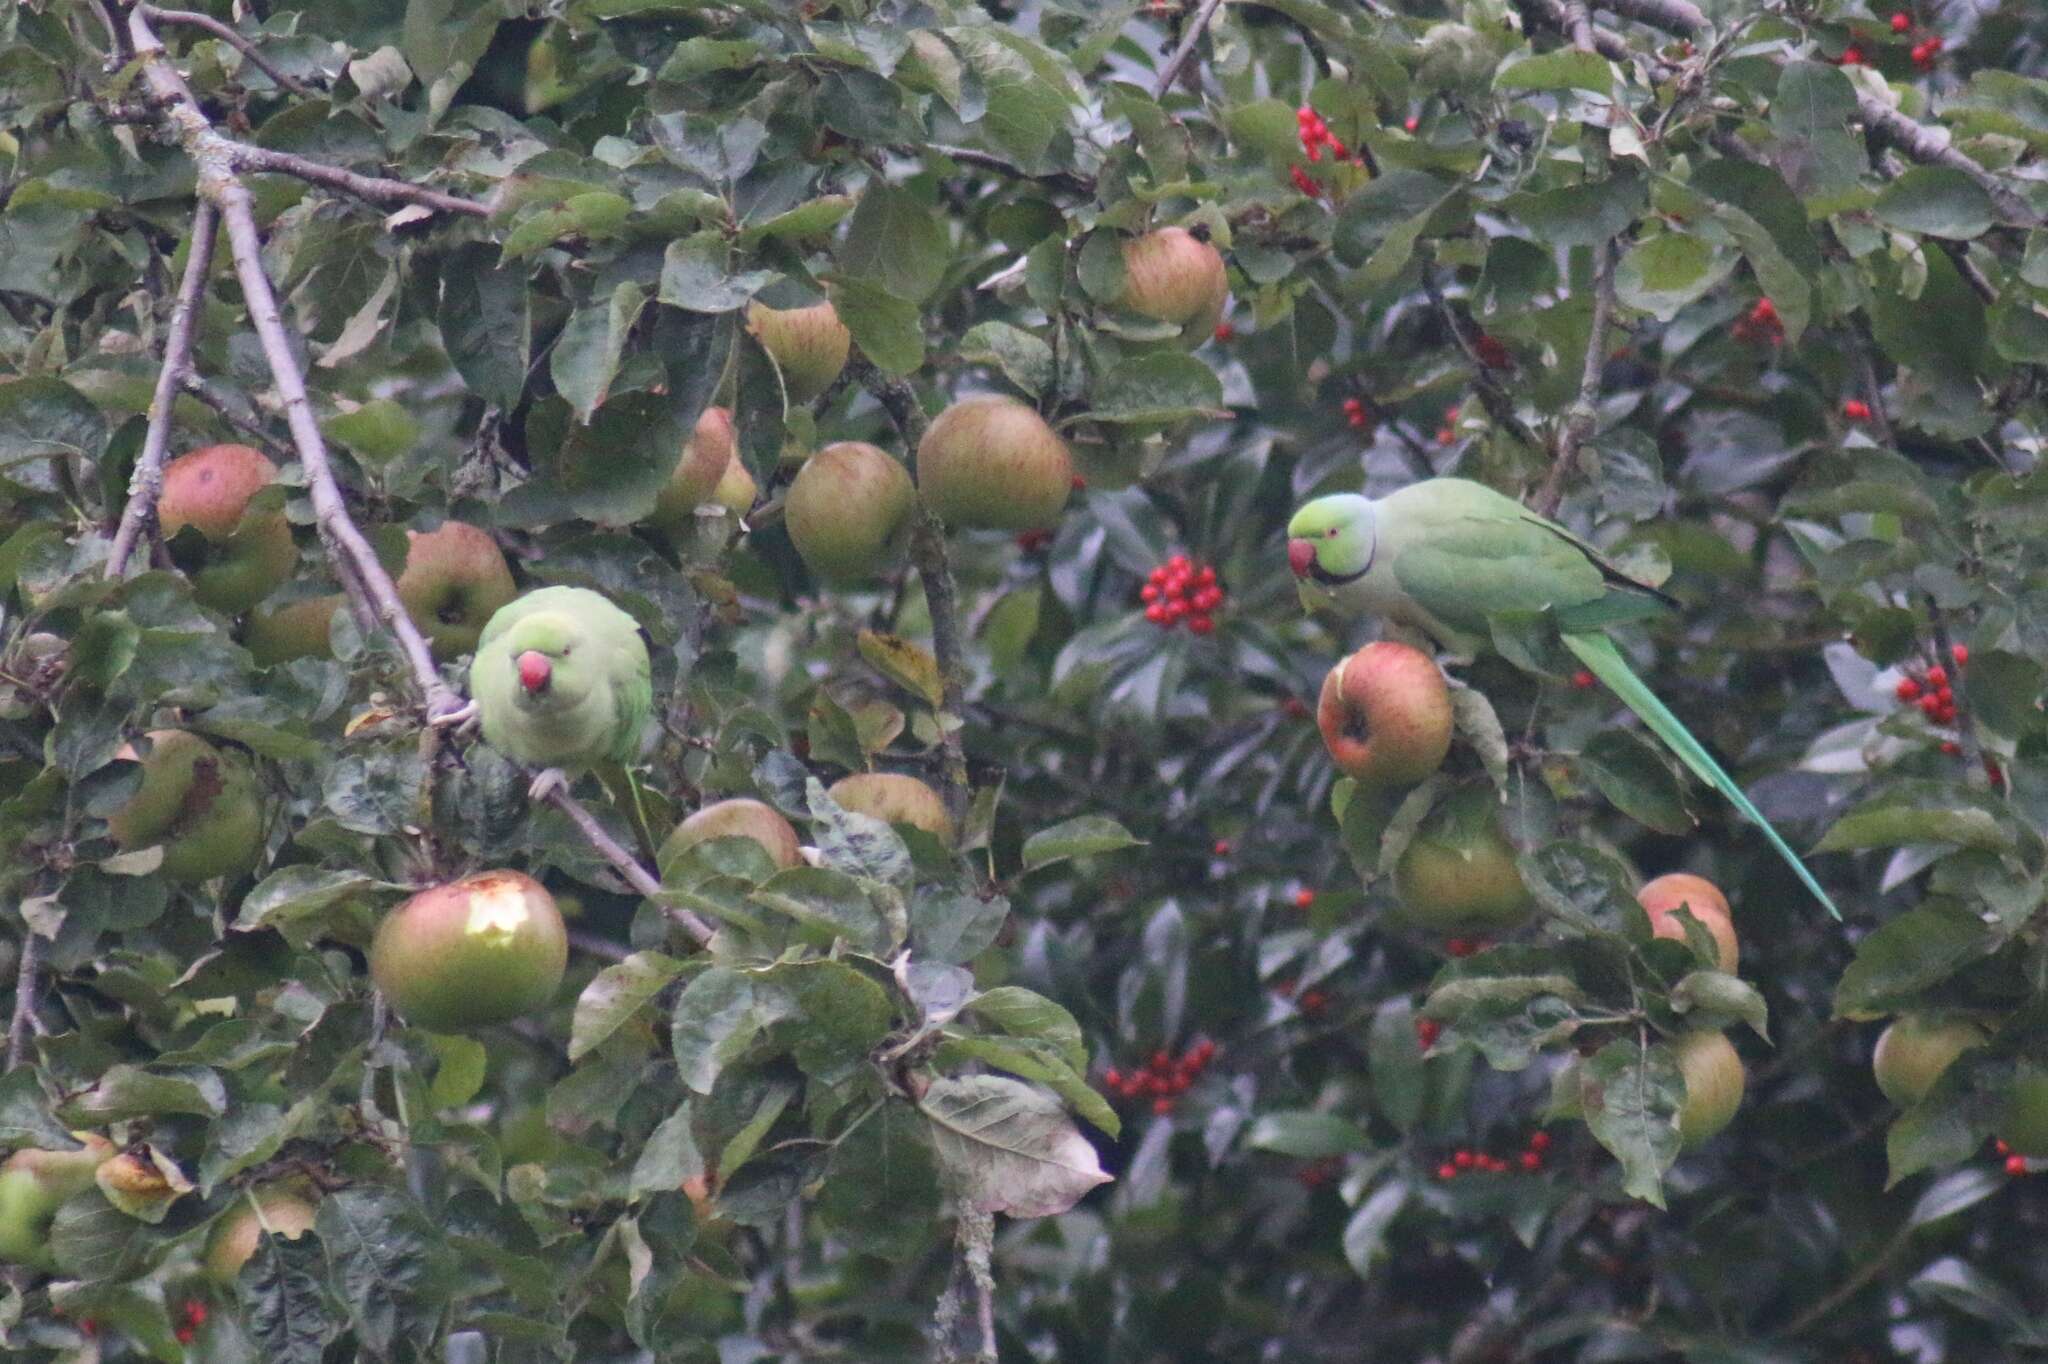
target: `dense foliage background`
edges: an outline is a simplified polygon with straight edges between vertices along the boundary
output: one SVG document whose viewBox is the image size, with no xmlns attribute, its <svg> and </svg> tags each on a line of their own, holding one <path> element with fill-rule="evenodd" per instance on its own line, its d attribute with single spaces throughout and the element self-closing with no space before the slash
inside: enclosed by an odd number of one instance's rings
<svg viewBox="0 0 2048 1364">
<path fill-rule="evenodd" d="M 8 1271 L 0 1343 L 19 1359 L 875 1360 L 997 1352 L 1005 1360 L 1995 1360 L 2048 1350 L 2047 1200 L 1991 1143 L 2048 1065 L 2043 658 L 2048 642 L 2040 366 L 2048 360 L 2048 12 L 2027 0 L 1613 0 L 1241 0 L 349 0 L 206 3 L 213 25 L 112 0 L 27 0 L 0 16 L 0 892 L 12 1029 L 0 1148 L 59 1147 L 92 1130 L 135 1158 L 58 1209 L 43 1266 Z M 654 643 L 657 725 L 639 774 L 658 828 L 717 796 L 756 795 L 794 818 L 820 864 L 780 872 L 739 844 L 666 859 L 654 899 L 486 745 L 428 728 L 417 662 L 365 613 L 334 611 L 331 652 L 259 667 L 250 625 L 194 601 L 187 539 L 109 565 L 197 222 L 246 187 L 262 243 L 217 236 L 169 451 L 244 440 L 279 463 L 298 555 L 263 609 L 361 587 L 336 520 L 346 515 L 395 574 L 414 531 L 456 518 L 491 530 L 521 583 L 595 586 L 636 616 Z M 1391 813 L 1338 782 L 1312 716 L 1323 675 L 1371 626 L 1302 615 L 1281 528 L 1304 497 L 1445 473 L 1524 495 L 1682 598 L 1681 616 L 1621 634 L 1631 658 L 1811 859 L 1846 916 L 1831 922 L 1750 830 L 1648 744 L 1605 691 L 1489 657 L 1472 664 L 1451 767 Z M 990 390 L 1027 398 L 1067 436 L 1083 481 L 1051 535 L 926 530 L 908 564 L 863 587 L 814 582 L 779 522 L 794 460 L 828 440 L 869 439 L 900 456 L 951 398 Z M 464 1035 L 409 1027 L 373 997 L 363 955 L 378 916 L 417 888 L 503 865 L 542 877 L 573 918 L 570 976 L 546 1013 Z M 183 886 L 108 830 L 138 779 L 121 745 L 166 728 L 202 733 L 255 774 L 263 838 L 248 872 Z M 1497 783 L 1542 916 L 1477 953 L 1400 923 L 1387 872 L 1441 794 Z M 1229 263 L 1227 323 L 1192 349 L 1122 307 L 1125 236 L 1172 223 L 1201 229 Z M 1872 1083 L 1877 1021 L 1908 1008 L 1958 1011 L 1994 1034 L 1903 1114 Z M 800 405 L 746 329 L 747 306 L 831 299 L 854 339 L 847 375 Z M 648 524 L 686 436 L 707 404 L 731 407 L 756 505 Z M 1680 1157 L 1669 1034 L 1726 1025 L 1749 1071 L 1734 1125 Z M 1741 981 L 1707 970 L 1712 945 L 1649 940 L 1632 889 L 1674 868 L 1711 876 L 1733 901 Z M 955 798 L 955 840 L 847 817 L 817 784 L 869 767 L 920 774 Z M 327 507 L 244 291 L 254 268 L 273 281 L 345 503 Z M 268 1238 L 231 1284 L 198 1273 L 212 1223 L 277 1185 L 319 1202 L 311 1235 Z M 1213 568 L 1223 596 L 1206 635 L 1145 620 L 1140 588 L 1176 552 Z M 590 781 L 576 789 L 629 858 L 628 813 Z M 1900 700 L 1943 667 L 1954 712 Z"/>
</svg>

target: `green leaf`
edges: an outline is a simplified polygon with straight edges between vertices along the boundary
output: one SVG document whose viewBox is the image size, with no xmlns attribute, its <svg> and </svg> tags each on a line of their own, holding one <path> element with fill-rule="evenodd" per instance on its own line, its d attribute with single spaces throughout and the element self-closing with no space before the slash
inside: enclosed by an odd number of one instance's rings
<svg viewBox="0 0 2048 1364">
<path fill-rule="evenodd" d="M 416 420 L 405 406 L 390 399 L 378 398 L 358 405 L 353 410 L 330 417 L 320 424 L 326 437 L 347 447 L 366 463 L 380 467 L 413 450 L 419 441 L 420 430 Z"/>
<path fill-rule="evenodd" d="M 1624 1192 L 1664 1208 L 1661 1176 L 1675 1160 L 1679 1149 L 1678 1113 L 1685 1096 L 1684 1079 L 1670 1048 L 1663 1043 L 1645 1044 L 1640 1038 L 1622 1038 L 1609 1043 L 1580 1067 L 1580 1100 L 1587 1125 L 1596 1139 L 1622 1163 Z"/>
<path fill-rule="evenodd" d="M 895 1009 L 887 992 L 864 973 L 839 961 L 810 961 L 778 965 L 762 975 L 761 984 L 786 991 L 800 1020 L 795 1023 L 791 1051 L 797 1064 L 807 1075 L 828 1085 L 844 1081 L 882 1041 L 896 1021 Z"/>
<path fill-rule="evenodd" d="M 782 870 L 750 895 L 750 901 L 795 919 L 803 931 L 802 937 L 825 949 L 842 939 L 855 950 L 886 957 L 894 945 L 888 925 L 860 879 L 829 867 L 800 866 Z"/>
<path fill-rule="evenodd" d="M 1756 987 L 1736 976 L 1715 970 L 1699 970 L 1686 975 L 1671 989 L 1670 1002 L 1674 1010 L 1685 1016 L 1690 1027 L 1719 1031 L 1736 1022 L 1746 1023 L 1762 1038 L 1768 1042 L 1768 1004 Z"/>
<path fill-rule="evenodd" d="M 927 1122 L 913 1106 L 886 1100 L 877 1111 L 836 1141 L 828 1160 L 817 1211 L 835 1238 L 855 1252 L 902 1263 L 930 1248 L 940 1219 L 942 1192 Z"/>
<path fill-rule="evenodd" d="M 1638 927 L 1647 931 L 1647 919 L 1634 897 L 1633 876 L 1609 854 L 1583 844 L 1560 841 L 1518 858 L 1518 867 L 1533 896 L 1544 909 L 1584 932 L 1625 934 Z"/>
<path fill-rule="evenodd" d="M 54 1119 L 33 1068 L 24 1065 L 0 1077 L 0 1147 L 8 1150 L 29 1147 L 51 1150 L 69 1150 L 78 1148 L 66 1127 Z"/>
<path fill-rule="evenodd" d="M 628 1184 L 629 1197 L 636 1200 L 646 1194 L 676 1191 L 689 1179 L 705 1175 L 705 1163 L 694 1136 L 692 1104 L 686 1098 L 648 1137 L 637 1156 Z"/>
<path fill-rule="evenodd" d="M 1978 182 L 1962 171 L 1948 166 L 1912 166 L 1891 182 L 1878 196 L 1872 208 L 1879 219 L 1899 230 L 1955 240 L 1971 240 L 1988 230 L 1996 218 L 1990 195 Z"/>
<path fill-rule="evenodd" d="M 1392 279 L 1411 259 L 1415 241 L 1440 207 L 1457 194 L 1460 187 L 1416 170 L 1394 167 L 1353 194 L 1339 211 L 1334 240 L 1337 255 L 1345 264 L 1359 268 L 1363 283 L 1382 283 Z"/>
<path fill-rule="evenodd" d="M 2013 846 L 2015 834 L 1993 811 L 1982 807 L 1980 798 L 1959 785 L 1938 782 L 1902 780 L 1885 787 L 1880 794 L 1841 817 L 1815 846 L 1815 853 L 1893 847 L 1911 844 L 1949 844 L 2002 852 Z"/>
<path fill-rule="evenodd" d="M 183 1114 L 215 1119 L 226 1111 L 229 1098 L 218 1074 L 201 1067 L 168 1067 L 159 1072 L 122 1062 L 109 1067 L 91 1088 L 66 1100 L 57 1111 L 60 1119 L 74 1127 L 97 1127 L 122 1120 Z"/>
<path fill-rule="evenodd" d="M 447 1292 L 439 1234 L 418 1204 L 394 1187 L 358 1185 L 328 1194 L 319 1204 L 314 1228 L 325 1251 L 332 1282 L 358 1337 L 370 1349 L 387 1356 L 399 1341 L 414 1339 L 423 1322 L 436 1316 Z"/>
<path fill-rule="evenodd" d="M 395 893 L 402 888 L 360 873 L 299 865 L 282 868 L 272 873 L 245 896 L 233 926 L 243 932 L 266 928 L 276 929 L 296 946 L 306 946 L 317 937 L 329 911 L 349 903 Z"/>
<path fill-rule="evenodd" d="M 838 316 L 863 354 L 885 373 L 901 377 L 916 372 L 924 362 L 925 349 L 922 313 L 917 305 L 858 279 L 833 279 L 830 294 Z"/>
<path fill-rule="evenodd" d="M 1847 131 L 1857 109 L 1854 89 L 1847 75 L 1834 65 L 1813 61 L 1793 61 L 1782 66 L 1776 93 L 1770 104 L 1770 123 L 1779 143 L 1778 166 L 1799 198 L 1809 201 L 1840 193 L 1856 184 L 1864 154 L 1858 140 Z"/>
<path fill-rule="evenodd" d="M 1172 351 L 1156 351 L 1127 358 L 1100 379 L 1092 394 L 1092 405 L 1086 416 L 1093 420 L 1119 424 L 1146 424 L 1175 422 L 1202 415 L 1224 415 L 1221 410 L 1223 399 L 1221 385 L 1213 371 L 1192 356 Z"/>
<path fill-rule="evenodd" d="M 630 1020 L 684 970 L 681 962 L 657 952 L 640 952 L 603 969 L 579 995 L 575 1008 L 567 1054 L 572 1063 L 595 1049 Z"/>
<path fill-rule="evenodd" d="M 1912 1001 L 1921 991 L 1948 978 L 1962 967 L 1993 950 L 2000 942 L 1978 918 L 1956 907 L 1934 904 L 1905 912 L 1885 922 L 1858 943 L 1855 957 L 1844 970 L 1835 988 L 1834 1011 L 1837 1017 L 1857 1019 L 1876 1018 Z"/>
<path fill-rule="evenodd" d="M 1091 1189 L 1108 1181 L 1093 1148 L 1053 1098 L 1019 1081 L 999 1076 L 937 1079 L 929 1086 L 918 1107 L 930 1124 L 933 1143 L 952 1187 L 981 1210 L 1026 1218 L 1058 1215 L 1068 1210 Z"/>
<path fill-rule="evenodd" d="M 720 1073 L 748 1050 L 765 1023 L 756 1005 L 754 983 L 747 975 L 723 966 L 711 966 L 691 980 L 677 1000 L 673 1009 L 671 1046 L 683 1083 L 698 1094 L 709 1094 Z"/>
<path fill-rule="evenodd" d="M 468 1103 L 481 1091 L 488 1072 L 488 1053 L 482 1043 L 471 1037 L 432 1034 L 429 1039 L 437 1058 L 437 1062 L 428 1095 L 430 1103 L 437 1110 L 456 1108 Z"/>
<path fill-rule="evenodd" d="M 950 1035 L 934 1055 L 934 1065 L 947 1070 L 963 1068 L 970 1062 L 980 1062 L 1045 1086 L 1062 1098 L 1079 1116 L 1114 1138 L 1121 1132 L 1120 1120 L 1103 1096 L 1065 1060 L 1058 1049 L 1049 1043 L 1031 1038 Z"/>
<path fill-rule="evenodd" d="M 1663 756 L 1632 731 L 1608 728 L 1597 734 L 1580 755 L 1579 765 L 1584 774 L 1617 809 L 1646 826 L 1668 834 L 1689 833 L 1696 824 L 1685 805 L 1680 780 Z"/>
<path fill-rule="evenodd" d="M 814 825 L 813 838 L 823 864 L 854 876 L 907 889 L 913 870 L 908 852 L 900 837 L 885 821 L 864 814 L 846 811 L 833 801 L 815 777 L 807 780 L 807 796 Z"/>
<path fill-rule="evenodd" d="M 1303 1159 L 1312 1160 L 1369 1150 L 1371 1143 L 1365 1132 L 1348 1120 L 1333 1114 L 1302 1110 L 1263 1113 L 1253 1122 L 1244 1139 L 1247 1147 Z"/>
<path fill-rule="evenodd" d="M 977 994 L 966 1005 L 966 1012 L 1013 1035 L 1038 1039 L 1052 1044 L 1068 1065 L 1077 1072 L 1086 1072 L 1088 1060 L 1085 1038 L 1080 1025 L 1064 1006 L 1024 987 L 1005 985 Z"/>
<path fill-rule="evenodd" d="M 1022 852 L 1023 870 L 1027 872 L 1077 857 L 1092 856 L 1145 845 L 1114 820 L 1104 816 L 1084 815 L 1040 831 L 1026 840 Z"/>
<path fill-rule="evenodd" d="M 945 278 L 952 254 L 947 231 L 931 208 L 916 195 L 877 179 L 863 192 L 836 257 L 842 274 L 909 302 L 923 303 Z"/>
<path fill-rule="evenodd" d="M 1367 1277 L 1377 1262 L 1387 1256 L 1386 1238 L 1394 1222 L 1409 1201 L 1412 1188 L 1406 1180 L 1396 1178 L 1376 1189 L 1358 1208 L 1347 1223 L 1342 1238 L 1342 1247 L 1347 1262 L 1360 1277 Z"/>
<path fill-rule="evenodd" d="M 992 321 L 977 324 L 962 338 L 959 357 L 967 362 L 997 366 L 1008 380 L 1034 399 L 1039 397 L 1053 384 L 1055 360 L 1051 347 L 1037 336 L 1004 322 Z"/>
<path fill-rule="evenodd" d="M 861 656 L 886 677 L 935 709 L 943 704 L 943 690 L 937 662 L 931 653 L 913 642 L 896 635 L 864 629 L 857 634 L 856 644 Z"/>
<path fill-rule="evenodd" d="M 645 290 L 637 283 L 623 282 L 616 286 L 608 300 L 580 308 L 572 315 L 556 341 L 550 360 L 550 372 L 559 393 L 568 401 L 579 422 L 588 422 L 595 410 L 604 403 L 623 357 L 628 337 L 646 302 Z"/>
<path fill-rule="evenodd" d="M 1519 58 L 1496 73 L 1493 83 L 1495 90 L 1506 92 L 1584 90 L 1603 95 L 1611 92 L 1615 84 L 1614 72 L 1608 61 L 1596 53 L 1567 48 L 1559 48 L 1546 53 Z"/>
<path fill-rule="evenodd" d="M 707 313 L 728 312 L 745 306 L 757 292 L 778 276 L 773 270 L 733 270 L 733 253 L 720 232 L 708 231 L 669 243 L 663 259 L 658 295 L 660 302 L 692 312 Z"/>
<path fill-rule="evenodd" d="M 1716 249 L 1694 235 L 1667 231 L 1632 245 L 1619 263 L 1614 280 L 1619 301 L 1668 322 L 1683 308 L 1719 285 L 1733 269 L 1736 257 Z"/>
</svg>

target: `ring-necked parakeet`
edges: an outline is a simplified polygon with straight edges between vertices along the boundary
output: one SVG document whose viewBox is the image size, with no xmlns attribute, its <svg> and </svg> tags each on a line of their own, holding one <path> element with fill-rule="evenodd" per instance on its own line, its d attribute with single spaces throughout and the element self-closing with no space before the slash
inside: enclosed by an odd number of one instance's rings
<svg viewBox="0 0 2048 1364">
<path fill-rule="evenodd" d="M 544 769 L 533 785 L 536 799 L 572 775 L 602 763 L 626 764 L 636 757 L 652 700 L 650 659 L 635 620 L 596 591 L 558 585 L 529 592 L 500 608 L 483 628 L 471 669 L 470 689 L 485 741 L 515 761 Z"/>
<path fill-rule="evenodd" d="M 1688 767 L 1757 825 L 1806 886 L 1837 919 L 1840 913 L 1805 865 L 1703 746 L 1632 670 L 1603 630 L 1610 625 L 1651 616 L 1678 606 L 1672 598 L 1622 572 L 1581 538 L 1480 483 L 1446 476 L 1415 483 L 1379 500 L 1347 493 L 1317 498 L 1300 508 L 1288 525 L 1288 558 L 1305 608 L 1376 615 L 1431 637 L 1467 657 L 1492 644 L 1491 625 L 1496 616 L 1548 613 L 1565 647 L 1622 700 Z"/>
</svg>

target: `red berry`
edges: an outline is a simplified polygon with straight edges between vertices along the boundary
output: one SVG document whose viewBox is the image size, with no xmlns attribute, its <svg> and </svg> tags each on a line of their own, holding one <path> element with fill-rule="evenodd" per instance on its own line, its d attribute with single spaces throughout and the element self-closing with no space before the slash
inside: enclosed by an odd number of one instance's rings
<svg viewBox="0 0 2048 1364">
<path fill-rule="evenodd" d="M 1157 625 L 1168 625 L 1167 607 L 1163 604 L 1156 602 L 1146 608 L 1144 614 L 1146 620 Z"/>
<path fill-rule="evenodd" d="M 1370 420 L 1363 411 L 1355 411 L 1348 414 L 1346 420 L 1348 425 L 1355 429 L 1362 429 L 1368 426 Z"/>
<path fill-rule="evenodd" d="M 1948 683 L 1948 674 L 1945 668 L 1937 664 L 1928 669 L 1925 675 L 1925 681 L 1927 686 L 1934 689 L 1944 688 Z"/>
<path fill-rule="evenodd" d="M 1845 49 L 1839 59 L 1839 64 L 1845 66 L 1859 65 L 1863 63 L 1864 56 L 1860 48 L 1852 44 Z"/>
<path fill-rule="evenodd" d="M 1467 1169 L 1472 1167 L 1476 1161 L 1473 1151 L 1461 1149 L 1454 1154 L 1453 1162 L 1459 1169 Z"/>
<path fill-rule="evenodd" d="M 1304 172 L 1300 166 L 1291 167 L 1290 175 L 1293 183 L 1300 192 L 1313 198 L 1319 198 L 1321 194 L 1320 186 Z"/>
<path fill-rule="evenodd" d="M 1969 651 L 1966 645 L 1956 644 L 1951 649 L 1953 661 L 1959 669 L 1967 664 L 1969 656 Z"/>
<path fill-rule="evenodd" d="M 1495 369 L 1509 367 L 1512 363 L 1512 357 L 1505 345 L 1492 335 L 1482 332 L 1473 343 L 1474 352 L 1484 367 Z"/>
<path fill-rule="evenodd" d="M 1293 902 L 1296 908 L 1306 910 L 1313 905 L 1315 898 L 1315 891 L 1305 888 L 1297 891 L 1293 898 Z"/>
<path fill-rule="evenodd" d="M 1571 684 L 1576 690 L 1589 690 L 1595 685 L 1596 679 L 1590 671 L 1582 669 L 1577 671 L 1572 675 Z"/>
<path fill-rule="evenodd" d="M 1474 954 L 1478 949 L 1478 941 L 1464 938 L 1452 938 L 1446 942 L 1445 947 L 1447 954 L 1455 958 L 1462 958 Z"/>
<path fill-rule="evenodd" d="M 1132 1075 L 1125 1078 L 1121 1093 L 1124 1098 L 1138 1098 L 1148 1092 L 1147 1077 L 1140 1075 Z"/>
<path fill-rule="evenodd" d="M 1528 1144 L 1530 1150 L 1539 1153 L 1547 1151 L 1552 1144 L 1552 1136 L 1546 1131 L 1538 1130 L 1531 1135 Z"/>
<path fill-rule="evenodd" d="M 1186 601 L 1177 597 L 1171 601 L 1163 604 L 1166 615 L 1169 623 L 1177 622 L 1188 614 L 1189 608 Z"/>
<path fill-rule="evenodd" d="M 1189 556 L 1184 553 L 1174 553 L 1166 562 L 1166 567 L 1170 574 L 1175 571 L 1184 573 L 1190 570 L 1192 566 Z"/>
<path fill-rule="evenodd" d="M 1303 994 L 1299 1002 L 1299 1006 L 1304 1015 L 1313 1016 L 1321 1013 L 1328 1004 L 1327 996 L 1319 990 L 1312 989 Z"/>
<path fill-rule="evenodd" d="M 1217 1048 L 1215 1043 L 1210 1038 L 1203 1038 L 1196 1044 L 1195 1053 L 1205 1067 L 1216 1053 Z"/>
<path fill-rule="evenodd" d="M 1202 565 L 1195 573 L 1194 582 L 1199 586 L 1211 586 L 1217 583 L 1217 576 L 1215 568 L 1210 565 Z"/>
<path fill-rule="evenodd" d="M 1532 1172 L 1540 1170 L 1542 1163 L 1542 1154 L 1535 1150 L 1527 1150 L 1520 1155 L 1520 1164 L 1523 1170 Z"/>
<path fill-rule="evenodd" d="M 1909 15 L 1904 12 L 1895 12 L 1890 19 L 1890 26 L 1893 32 L 1902 34 L 1908 32 L 1912 26 L 1912 21 Z"/>
<path fill-rule="evenodd" d="M 1235 332 L 1234 327 L 1229 321 L 1217 323 L 1213 335 L 1215 340 L 1220 343 L 1227 343 L 1234 339 Z"/>
<path fill-rule="evenodd" d="M 1121 1088 L 1124 1078 L 1120 1068 L 1112 1067 L 1104 1072 L 1104 1084 L 1111 1089 Z"/>
<path fill-rule="evenodd" d="M 1942 709 L 1938 696 L 1928 695 L 1920 698 L 1918 705 L 1922 712 L 1931 718 L 1937 717 Z"/>
<path fill-rule="evenodd" d="M 1994 790 L 2003 790 L 2005 786 L 2005 778 L 2001 768 L 1997 761 L 1989 755 L 1984 755 L 1982 765 L 1989 781 Z"/>
<path fill-rule="evenodd" d="M 1504 1173 L 1508 1168 L 1507 1162 L 1497 1157 L 1486 1156 L 1481 1158 L 1481 1168 L 1493 1173 Z"/>
<path fill-rule="evenodd" d="M 1944 755 L 1953 757 L 1961 754 L 1961 745 L 1954 741 L 1943 741 L 1939 747 L 1939 751 Z"/>
<path fill-rule="evenodd" d="M 1846 419 L 1853 422 L 1865 422 L 1870 420 L 1872 414 L 1869 406 L 1860 399 L 1849 399 L 1843 403 L 1843 414 Z"/>
<path fill-rule="evenodd" d="M 1213 845 L 1212 852 L 1215 857 L 1221 858 L 1229 856 L 1232 850 L 1232 844 L 1227 840 L 1218 839 Z"/>
<path fill-rule="evenodd" d="M 1918 699 L 1922 693 L 1921 684 L 1915 679 L 1908 677 L 1902 679 L 1897 685 L 1894 693 L 1900 702 L 1910 703 Z"/>
<path fill-rule="evenodd" d="M 1286 717 L 1294 719 L 1306 718 L 1310 713 L 1307 704 L 1298 696 L 1289 696 L 1282 699 L 1280 703 L 1280 709 Z"/>
<path fill-rule="evenodd" d="M 1162 1096 L 1155 1099 L 1151 1109 L 1155 1115 L 1162 1116 L 1168 1115 L 1173 1111 L 1174 1105 L 1172 1098 Z"/>
<path fill-rule="evenodd" d="M 1274 983 L 1273 990 L 1279 998 L 1288 999 L 1293 997 L 1297 988 L 1297 982 L 1292 978 L 1284 978 Z"/>
<path fill-rule="evenodd" d="M 1752 310 L 1750 316 L 1758 322 L 1777 321 L 1777 315 L 1774 303 L 1770 298 L 1766 297 L 1759 300 Z"/>
<path fill-rule="evenodd" d="M 1149 1063 L 1150 1068 L 1155 1071 L 1164 1071 L 1172 1065 L 1172 1059 L 1169 1053 L 1163 1050 L 1157 1050 L 1152 1056 Z"/>
<path fill-rule="evenodd" d="M 1411 134 L 1415 133 L 1419 127 L 1419 118 L 1411 115 L 1404 120 L 1404 130 Z"/>
<path fill-rule="evenodd" d="M 1206 636 L 1214 631 L 1214 620 L 1207 614 L 1196 614 L 1189 619 L 1188 626 L 1191 632 L 1198 636 Z"/>
<path fill-rule="evenodd" d="M 1457 1177 L 1458 1171 L 1454 1164 L 1446 1162 L 1437 1167 L 1436 1174 L 1438 1179 L 1447 1181 Z"/>
<path fill-rule="evenodd" d="M 1156 583 L 1148 582 L 1141 587 L 1139 596 L 1141 601 L 1149 604 L 1157 601 L 1160 595 L 1160 586 Z"/>
<path fill-rule="evenodd" d="M 1944 684 L 1935 694 L 1936 698 L 1944 709 L 1953 709 L 1954 695 L 1952 688 Z"/>
<path fill-rule="evenodd" d="M 1424 1018 L 1415 1020 L 1415 1028 L 1418 1042 L 1423 1050 L 1427 1050 L 1434 1045 L 1441 1032 L 1441 1024 L 1436 1020 Z"/>
<path fill-rule="evenodd" d="M 2007 1174 L 2013 1176 L 2023 1176 L 2029 1173 L 2029 1165 L 2026 1157 L 2018 1155 L 2012 1155 L 2006 1159 L 2004 1168 Z"/>
<path fill-rule="evenodd" d="M 1930 34 L 1926 39 L 1923 45 L 1930 55 L 1941 52 L 1945 45 L 1945 39 L 1938 34 Z"/>
<path fill-rule="evenodd" d="M 1220 589 L 1211 586 L 1198 589 L 1193 595 L 1192 602 L 1195 609 L 1202 612 L 1212 612 L 1223 602 L 1223 594 Z"/>
<path fill-rule="evenodd" d="M 2008 1143 L 2002 1139 L 1994 1139 L 1994 1147 L 1998 1155 L 2003 1156 L 2011 1154 L 2011 1149 Z"/>
<path fill-rule="evenodd" d="M 195 1329 L 188 1325 L 181 1325 L 173 1331 L 175 1340 L 182 1345 L 190 1345 L 196 1337 Z"/>
<path fill-rule="evenodd" d="M 1084 491 L 1088 486 L 1086 478 L 1082 475 L 1076 474 L 1072 476 L 1070 487 L 1074 491 Z"/>
<path fill-rule="evenodd" d="M 89 1318 L 82 1318 L 78 1323 L 78 1329 L 89 1338 L 97 1337 L 97 1324 L 95 1319 Z"/>
<path fill-rule="evenodd" d="M 1453 429 L 1447 426 L 1440 428 L 1436 434 L 1436 441 L 1441 446 L 1448 446 L 1456 442 L 1456 435 Z"/>
</svg>

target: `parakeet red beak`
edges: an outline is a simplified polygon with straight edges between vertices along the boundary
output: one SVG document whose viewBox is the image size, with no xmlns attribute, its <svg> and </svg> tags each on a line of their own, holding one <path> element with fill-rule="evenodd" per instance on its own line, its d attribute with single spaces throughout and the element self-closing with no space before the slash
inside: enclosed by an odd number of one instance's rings
<svg viewBox="0 0 2048 1364">
<path fill-rule="evenodd" d="M 1288 544 L 1288 560 L 1291 571 L 1297 578 L 1308 577 L 1316 562 L 1316 552 L 1313 543 L 1304 539 L 1291 539 Z"/>
<path fill-rule="evenodd" d="M 529 650 L 518 656 L 517 663 L 518 675 L 521 686 L 530 694 L 537 693 L 546 687 L 551 679 L 552 667 L 550 660 L 543 654 L 537 651 Z"/>
</svg>

